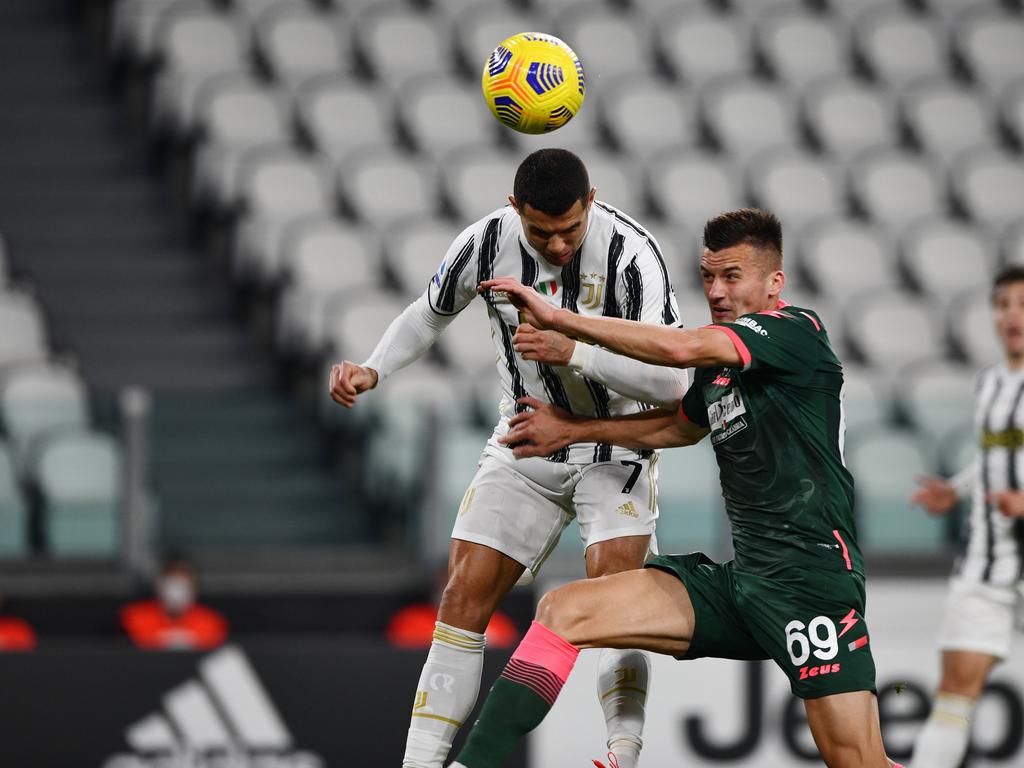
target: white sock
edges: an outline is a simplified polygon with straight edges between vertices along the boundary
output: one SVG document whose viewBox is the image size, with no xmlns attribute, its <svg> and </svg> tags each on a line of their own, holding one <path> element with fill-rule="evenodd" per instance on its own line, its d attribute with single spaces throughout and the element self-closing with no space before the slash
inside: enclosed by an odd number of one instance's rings
<svg viewBox="0 0 1024 768">
<path fill-rule="evenodd" d="M 620 768 L 636 768 L 642 746 L 642 736 L 649 679 L 650 662 L 647 652 L 636 650 L 603 649 L 599 660 L 598 679 L 598 695 L 606 721 L 609 751 L 614 753 Z"/>
<path fill-rule="evenodd" d="M 963 760 L 968 747 L 970 719 L 974 706 L 974 701 L 965 697 L 940 692 L 936 697 L 929 717 L 915 741 L 913 755 L 910 765 L 914 768 L 957 768 Z"/>
<path fill-rule="evenodd" d="M 402 766 L 406 768 L 441 768 L 450 750 L 455 735 L 474 707 L 479 692 L 485 642 L 484 635 L 457 628 L 438 621 L 435 625 L 433 640 L 418 683 Z"/>
</svg>

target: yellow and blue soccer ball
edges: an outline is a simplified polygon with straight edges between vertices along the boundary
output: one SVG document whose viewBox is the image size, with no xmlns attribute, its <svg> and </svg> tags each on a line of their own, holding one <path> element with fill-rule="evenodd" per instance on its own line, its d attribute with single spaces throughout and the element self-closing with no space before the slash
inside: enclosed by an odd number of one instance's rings
<svg viewBox="0 0 1024 768">
<path fill-rule="evenodd" d="M 586 81 L 581 63 L 571 48 L 558 38 L 544 33 L 524 32 L 512 36 L 501 42 L 485 62 L 482 78 L 483 93 L 488 106 L 497 119 L 507 126 L 523 133 L 538 134 L 552 131 L 567 123 L 581 108 L 586 92 Z"/>
</svg>

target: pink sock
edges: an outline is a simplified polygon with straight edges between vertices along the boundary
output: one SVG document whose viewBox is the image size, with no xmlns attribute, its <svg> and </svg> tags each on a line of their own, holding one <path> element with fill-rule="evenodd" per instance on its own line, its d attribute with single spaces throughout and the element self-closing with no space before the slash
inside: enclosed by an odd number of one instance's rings
<svg viewBox="0 0 1024 768">
<path fill-rule="evenodd" d="M 572 670 L 579 653 L 578 649 L 556 633 L 534 620 L 528 631 L 516 649 L 501 676 L 530 688 L 552 705 Z"/>
</svg>

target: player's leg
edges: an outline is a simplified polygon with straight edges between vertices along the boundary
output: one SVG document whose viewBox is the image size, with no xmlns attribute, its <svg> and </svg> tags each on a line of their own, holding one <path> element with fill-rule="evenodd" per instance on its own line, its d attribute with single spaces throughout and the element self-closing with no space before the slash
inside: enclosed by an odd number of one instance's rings
<svg viewBox="0 0 1024 768">
<path fill-rule="evenodd" d="M 449 562 L 449 579 L 441 600 L 433 642 L 418 683 L 403 764 L 404 768 L 440 768 L 447 757 L 455 735 L 476 704 L 481 678 L 486 626 L 501 600 L 528 566 L 534 570 L 568 523 L 569 516 L 546 495 L 544 489 L 514 469 L 512 459 L 486 453 L 465 497 L 455 523 Z M 537 460 L 541 472 L 566 471 L 543 460 Z"/>
<path fill-rule="evenodd" d="M 479 693 L 485 643 L 484 632 L 492 614 L 524 570 L 524 566 L 507 555 L 484 545 L 452 539 L 449 561 L 449 578 L 441 599 L 433 639 L 419 678 L 402 768 L 439 768 L 447 757 L 455 735 L 474 707 Z"/>
<path fill-rule="evenodd" d="M 945 650 L 942 654 L 942 678 L 928 719 L 916 738 L 911 765 L 932 768 L 957 768 L 962 762 L 968 747 L 971 716 L 976 702 L 984 686 L 991 668 L 998 660 L 996 656 L 986 653 L 962 650 Z"/>
<path fill-rule="evenodd" d="M 687 589 L 676 576 L 654 569 L 628 571 L 595 579 L 574 582 L 546 594 L 539 604 L 536 620 L 517 648 L 504 672 L 496 681 L 455 765 L 465 768 L 499 768 L 518 740 L 539 724 L 550 709 L 575 662 L 579 650 L 592 647 L 637 648 L 679 656 L 687 653 L 694 628 L 694 611 Z"/>
<path fill-rule="evenodd" d="M 889 768 L 892 764 L 886 756 L 881 736 L 876 695 L 869 691 L 853 691 L 804 700 L 805 707 L 812 736 L 824 761 L 829 768 Z"/>
<path fill-rule="evenodd" d="M 940 635 L 940 646 L 942 650 L 942 678 L 929 718 L 916 738 L 911 766 L 930 768 L 955 768 L 960 765 L 968 749 L 971 717 L 992 666 L 1008 653 L 1012 640 L 1016 596 L 1011 588 L 999 587 L 957 578 L 952 581 Z"/>
<path fill-rule="evenodd" d="M 652 550 L 652 539 L 657 516 L 656 493 L 657 464 L 645 458 L 641 460 L 600 462 L 586 466 L 574 491 L 573 500 L 586 550 L 587 576 L 593 578 L 641 568 Z M 619 768 L 636 768 L 643 742 L 642 738 L 650 674 L 650 654 L 638 649 L 606 649 L 601 650 L 598 665 L 597 694 L 606 722 L 607 750 L 614 755 Z"/>
<path fill-rule="evenodd" d="M 606 648 L 601 650 L 598 663 L 597 694 L 605 718 L 607 735 L 607 750 L 614 755 L 619 768 L 635 768 L 639 761 L 650 675 L 650 660 L 648 652 L 637 649 L 616 649 Z M 650 535 L 623 537 L 597 542 L 586 549 L 587 576 L 593 578 L 641 568 L 650 550 Z"/>
</svg>

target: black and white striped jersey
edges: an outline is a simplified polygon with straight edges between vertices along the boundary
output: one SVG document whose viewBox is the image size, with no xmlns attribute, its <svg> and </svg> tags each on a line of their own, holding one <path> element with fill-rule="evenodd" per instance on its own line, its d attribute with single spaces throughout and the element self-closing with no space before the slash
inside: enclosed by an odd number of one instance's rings
<svg viewBox="0 0 1024 768">
<path fill-rule="evenodd" d="M 634 413 L 646 407 L 571 369 L 524 360 L 514 351 L 512 339 L 519 321 L 517 310 L 502 296 L 476 294 L 478 283 L 491 277 L 514 276 L 546 296 L 549 302 L 583 315 L 617 317 L 655 324 L 679 325 L 679 313 L 666 262 L 654 238 L 628 216 L 597 200 L 591 208 L 588 230 L 572 262 L 562 268 L 550 264 L 527 243 L 518 213 L 509 205 L 493 212 L 463 231 L 454 241 L 427 289 L 431 310 L 441 315 L 455 315 L 475 299 L 486 300 L 502 389 L 498 433 L 504 433 L 508 419 L 522 407 L 515 400 L 529 394 L 580 415 L 603 417 Z M 562 451 L 552 459 L 580 463 L 635 457 L 635 452 L 606 445 L 581 444 Z"/>
<path fill-rule="evenodd" d="M 1024 575 L 1024 519 L 1006 517 L 985 499 L 989 493 L 1007 490 L 1024 490 L 1024 371 L 1013 371 L 1001 363 L 979 373 L 975 386 L 976 398 L 975 423 L 978 444 L 970 514 L 967 521 L 966 548 L 957 565 L 957 575 L 963 578 L 1003 586 L 1010 586 Z"/>
</svg>

